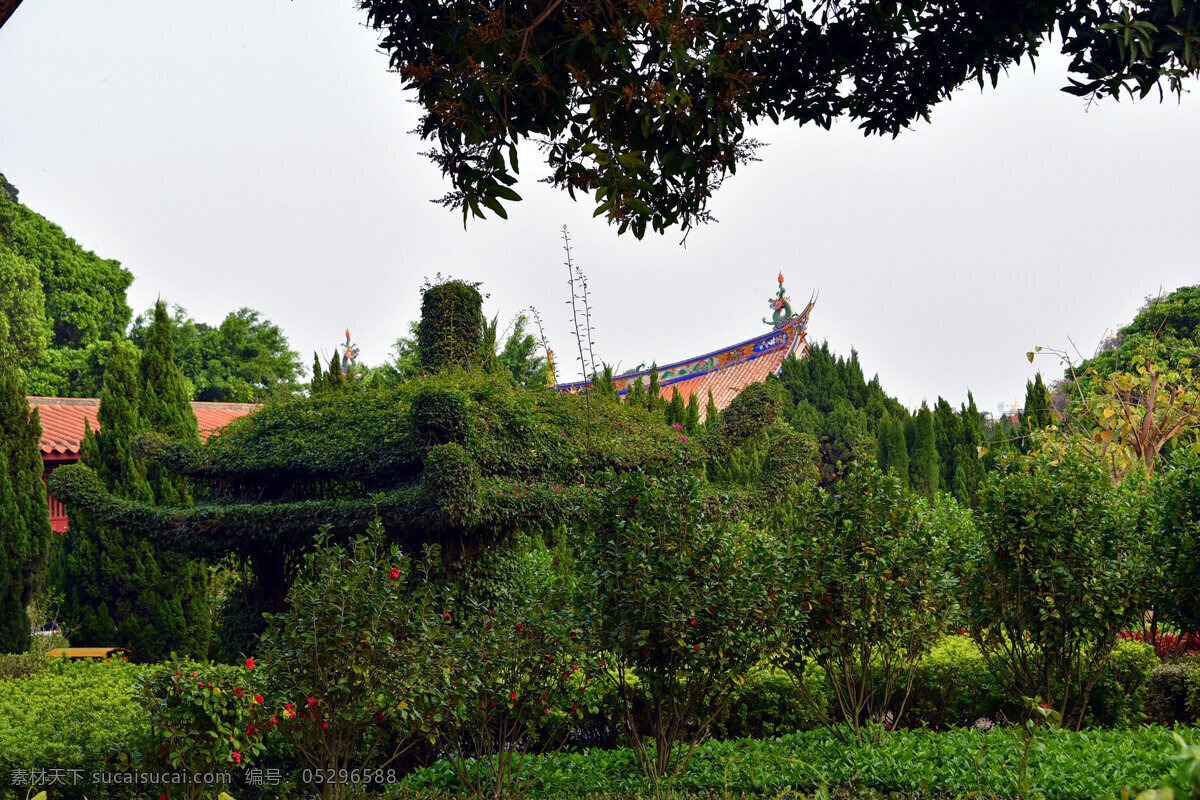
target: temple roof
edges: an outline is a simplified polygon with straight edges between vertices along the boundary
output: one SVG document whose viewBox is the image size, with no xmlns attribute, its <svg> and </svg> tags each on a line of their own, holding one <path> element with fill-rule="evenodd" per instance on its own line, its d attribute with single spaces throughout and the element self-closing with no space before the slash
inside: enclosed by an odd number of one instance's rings
<svg viewBox="0 0 1200 800">
<path fill-rule="evenodd" d="M 42 427 L 40 446 L 43 458 L 77 457 L 85 430 L 85 423 L 94 431 L 99 430 L 98 413 L 100 402 L 97 398 L 68 398 L 28 397 L 29 406 L 38 408 Z M 200 434 L 203 439 L 220 430 L 233 421 L 260 408 L 259 404 L 192 402 L 191 406 L 197 417 Z"/>
<path fill-rule="evenodd" d="M 700 405 L 700 420 L 704 420 L 707 395 L 711 391 L 717 408 L 723 411 L 745 386 L 764 381 L 771 375 L 777 375 L 785 359 L 792 354 L 803 355 L 807 353 L 806 335 L 808 318 L 814 303 L 811 299 L 802 312 L 784 319 L 770 331 L 752 339 L 698 356 L 658 367 L 660 396 L 669 400 L 677 389 L 685 400 L 693 393 L 697 395 Z M 636 380 L 648 387 L 652 369 L 614 378 L 618 393 L 623 396 Z M 575 393 L 592 384 L 590 380 L 558 385 L 560 391 Z"/>
</svg>

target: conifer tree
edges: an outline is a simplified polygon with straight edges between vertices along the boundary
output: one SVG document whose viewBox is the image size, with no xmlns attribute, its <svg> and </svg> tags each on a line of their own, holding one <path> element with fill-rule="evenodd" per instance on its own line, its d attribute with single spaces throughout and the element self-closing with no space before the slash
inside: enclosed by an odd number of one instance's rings
<svg viewBox="0 0 1200 800">
<path fill-rule="evenodd" d="M 690 435 L 695 433 L 699 426 L 699 401 L 697 396 L 694 392 L 690 394 L 686 408 L 684 422 L 683 422 L 686 433 Z"/>
<path fill-rule="evenodd" d="M 983 473 L 979 450 L 985 441 L 982 417 L 977 408 L 972 394 L 968 391 L 968 403 L 961 409 L 960 418 L 961 444 L 958 460 L 963 469 L 966 494 L 965 501 L 973 507 L 977 500 L 977 492 Z"/>
<path fill-rule="evenodd" d="M 198 422 L 190 404 L 190 393 L 181 370 L 175 363 L 171 321 L 164 302 L 160 300 L 156 303 L 153 320 L 146 333 L 145 349 L 138 365 L 138 411 L 144 427 L 175 441 L 199 443 Z M 187 504 L 190 499 L 186 484 L 171 476 L 164 468 L 152 464 L 147 467 L 147 478 L 157 503 L 174 505 Z"/>
<path fill-rule="evenodd" d="M 1053 422 L 1053 412 L 1048 390 L 1039 371 L 1032 382 L 1027 382 L 1024 413 L 1025 428 L 1031 430 L 1045 428 Z"/>
<path fill-rule="evenodd" d="M 325 382 L 324 371 L 319 356 L 314 351 L 313 376 L 310 385 L 310 395 L 315 396 L 324 392 L 325 388 Z"/>
<path fill-rule="evenodd" d="M 909 470 L 910 484 L 914 492 L 931 498 L 939 488 L 940 472 L 933 418 L 933 414 L 924 402 L 917 415 L 914 430 L 914 444 L 909 453 L 910 461 Z"/>
<path fill-rule="evenodd" d="M 904 423 L 900 420 L 892 418 L 885 410 L 883 419 L 880 424 L 880 433 L 877 444 L 877 463 L 880 470 L 895 475 L 906 488 L 909 484 L 909 457 L 904 435 Z"/>
<path fill-rule="evenodd" d="M 649 385 L 647 389 L 647 408 L 652 411 L 657 410 L 665 404 L 660 395 L 660 385 L 658 369 L 656 364 L 653 364 L 651 372 Z"/>
<path fill-rule="evenodd" d="M 668 425 L 678 424 L 683 425 L 686 415 L 685 403 L 677 387 L 673 387 L 672 397 L 665 410 L 665 418 Z"/>
<path fill-rule="evenodd" d="M 76 630 L 72 642 L 85 646 L 121 645 L 131 649 L 139 660 L 159 660 L 176 651 L 197 657 L 207 656 L 208 631 L 207 602 L 194 603 L 197 589 L 193 582 L 196 572 L 179 568 L 176 557 L 163 554 L 149 542 L 98 521 L 86 513 L 69 507 L 69 530 L 64 542 L 59 571 L 64 598 L 62 617 L 67 626 Z M 133 346 L 123 342 L 115 343 L 106 369 L 99 413 L 100 432 L 85 431 L 80 459 L 94 470 L 98 479 L 113 495 L 144 502 L 156 500 L 143 464 L 133 455 L 132 440 L 145 426 L 139 412 L 139 383 Z"/>
<path fill-rule="evenodd" d="M 707 400 L 705 412 L 705 428 L 710 431 L 716 431 L 720 422 L 720 413 L 715 402 L 711 389 L 708 389 Z"/>
<path fill-rule="evenodd" d="M 346 376 L 343 374 L 340 360 L 335 352 L 330 361 L 326 378 L 326 386 L 331 391 L 336 391 L 342 388 L 346 385 Z"/>
<path fill-rule="evenodd" d="M 38 410 L 29 408 L 20 374 L 9 363 L 0 375 L 0 652 L 22 652 L 29 643 L 29 621 L 25 609 L 43 582 L 52 535 L 46 508 L 46 491 L 42 476 L 43 468 L 39 445 L 41 430 Z"/>
<path fill-rule="evenodd" d="M 199 444 L 198 422 L 190 402 L 190 394 L 184 376 L 175 361 L 170 319 L 164 302 L 156 303 L 154 320 L 147 331 L 145 348 L 139 362 L 138 409 L 142 428 L 162 435 L 174 441 Z M 155 554 L 161 566 L 164 579 L 174 590 L 163 598 L 165 615 L 181 614 L 184 634 L 178 645 L 187 651 L 207 655 L 211 624 L 211 606 L 206 567 L 202 562 L 188 559 L 177 553 L 154 547 Z M 156 504 L 191 505 L 191 489 L 188 479 L 173 475 L 161 465 L 150 463 L 145 472 Z"/>
<path fill-rule="evenodd" d="M 645 399 L 645 392 L 643 382 L 639 379 L 635 379 L 628 382 L 624 398 L 625 402 L 637 405 L 644 405 Z"/>
<path fill-rule="evenodd" d="M 959 466 L 958 458 L 961 445 L 960 419 L 951 406 L 944 398 L 939 397 L 935 407 L 934 420 L 935 438 L 940 467 L 940 485 L 946 489 L 952 485 L 955 473 Z M 959 497 L 960 502 L 965 498 Z"/>
</svg>

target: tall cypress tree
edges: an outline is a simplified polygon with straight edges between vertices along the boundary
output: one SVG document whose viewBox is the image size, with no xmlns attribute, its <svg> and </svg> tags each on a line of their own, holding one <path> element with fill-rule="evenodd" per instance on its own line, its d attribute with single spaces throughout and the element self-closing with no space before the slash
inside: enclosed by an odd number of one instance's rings
<svg viewBox="0 0 1200 800">
<path fill-rule="evenodd" d="M 699 401 L 697 396 L 694 392 L 690 394 L 685 413 L 684 424 L 685 431 L 690 435 L 695 433 L 699 426 Z"/>
<path fill-rule="evenodd" d="M 196 591 L 194 567 L 179 568 L 179 557 L 163 553 L 147 541 L 100 522 L 85 513 L 69 507 L 70 526 L 64 543 L 59 572 L 64 598 L 62 617 L 68 628 L 74 628 L 73 642 L 80 645 L 119 645 L 131 648 L 139 660 L 159 660 L 176 651 L 201 658 L 207 654 L 208 618 L 197 619 L 192 594 Z M 97 479 L 115 495 L 144 502 L 156 500 L 144 466 L 133 454 L 132 439 L 144 428 L 139 409 L 139 383 L 133 346 L 122 342 L 115 343 L 106 369 L 99 413 L 100 432 L 86 431 L 80 459 L 96 472 Z"/>
<path fill-rule="evenodd" d="M 910 462 L 909 468 L 910 484 L 914 492 L 931 498 L 939 487 L 940 472 L 932 412 L 923 402 L 915 420 L 913 446 L 909 452 Z"/>
<path fill-rule="evenodd" d="M 977 491 L 983 472 L 979 450 L 985 441 L 982 417 L 977 408 L 972 394 L 968 391 L 968 404 L 961 408 L 960 419 L 961 445 L 958 461 L 962 468 L 966 493 L 965 501 L 973 507 L 977 500 Z"/>
<path fill-rule="evenodd" d="M 677 387 L 674 386 L 671 399 L 665 410 L 665 418 L 668 425 L 678 424 L 683 425 L 685 420 L 686 412 L 685 403 Z"/>
<path fill-rule="evenodd" d="M 20 652 L 27 648 L 29 641 L 29 622 L 25 608 L 42 585 L 52 536 L 47 510 L 46 490 L 42 477 L 43 469 L 39 445 L 41 430 L 38 410 L 29 408 L 21 378 L 14 365 L 8 364 L 0 375 L 0 652 Z"/>
<path fill-rule="evenodd" d="M 663 407 L 664 402 L 660 395 L 660 385 L 658 369 L 655 363 L 652 367 L 649 384 L 647 388 L 647 408 L 652 411 L 656 410 Z"/>
<path fill-rule="evenodd" d="M 950 404 L 944 398 L 939 397 L 935 407 L 934 418 L 935 438 L 940 467 L 940 486 L 947 488 L 953 484 L 954 476 L 959 466 L 958 458 L 961 447 L 961 439 L 960 420 Z"/>
<path fill-rule="evenodd" d="M 147 332 L 145 349 L 139 363 L 139 412 L 142 427 L 179 442 L 199 444 L 198 422 L 190 403 L 190 393 L 182 372 L 175 362 L 171 320 L 162 301 L 156 304 L 154 319 Z M 188 559 L 176 552 L 155 548 L 165 582 L 173 589 L 162 597 L 163 605 L 160 616 L 171 619 L 170 627 L 175 630 L 181 625 L 184 633 L 177 646 L 184 650 L 201 655 L 207 655 L 211 624 L 211 606 L 206 566 L 201 562 Z M 168 505 L 191 505 L 191 488 L 187 479 L 172 474 L 159 464 L 147 464 L 146 474 L 156 503 Z"/>
<path fill-rule="evenodd" d="M 705 426 L 707 430 L 713 431 L 717 429 L 720 421 L 720 413 L 716 405 L 711 389 L 708 389 L 707 400 L 705 412 Z"/>
<path fill-rule="evenodd" d="M 909 484 L 909 458 L 904 433 L 904 423 L 900 420 L 892 418 L 886 410 L 879 426 L 879 436 L 877 442 L 877 463 L 881 471 L 888 472 L 897 476 L 906 488 Z"/>
<path fill-rule="evenodd" d="M 644 405 L 645 399 L 645 387 L 640 379 L 629 381 L 624 398 L 625 402 L 637 405 Z"/>
</svg>

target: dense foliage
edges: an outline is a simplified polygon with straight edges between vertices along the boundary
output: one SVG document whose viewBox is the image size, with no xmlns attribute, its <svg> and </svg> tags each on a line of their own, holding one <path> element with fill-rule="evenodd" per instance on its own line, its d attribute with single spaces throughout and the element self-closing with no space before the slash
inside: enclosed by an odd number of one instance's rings
<svg viewBox="0 0 1200 800">
<path fill-rule="evenodd" d="M 348 548 L 325 542 L 307 556 L 299 578 L 292 586 L 287 610 L 271 617 L 256 658 L 264 674 L 263 691 L 273 705 L 289 703 L 294 715 L 272 723 L 296 751 L 303 766 L 330 775 L 340 770 L 395 769 L 394 761 L 420 738 L 433 738 L 436 726 L 427 713 L 442 686 L 441 663 L 430 649 L 444 620 L 428 577 L 432 563 L 422 564 L 383 543 L 379 524 L 371 537 L 359 536 Z M 325 798 L 341 798 L 353 787 L 331 781 L 322 787 Z"/>
<path fill-rule="evenodd" d="M 20 653 L 29 645 L 30 620 L 25 609 L 43 584 L 52 538 L 46 510 L 46 490 L 42 478 L 42 464 L 39 445 L 41 427 L 38 411 L 27 404 L 22 380 L 12 362 L 5 362 L 0 369 L 0 653 Z"/>
<path fill-rule="evenodd" d="M 290 349 L 283 331 L 255 310 L 244 308 L 229 313 L 218 326 L 193 320 L 182 307 L 175 306 L 170 328 L 177 365 L 192 387 L 190 399 L 208 402 L 231 402 L 240 403 L 261 402 L 289 394 L 296 390 L 301 371 L 299 355 Z M 155 311 L 151 311 L 135 318 L 129 334 L 130 340 L 144 349 Z"/>
<path fill-rule="evenodd" d="M 1043 455 L 1007 460 L 999 473 L 990 475 L 983 489 L 979 519 L 983 535 L 982 547 L 966 581 L 970 628 L 991 668 L 1015 695 L 1042 698 L 1074 726 L 1081 725 L 1088 696 L 1102 674 L 1119 632 L 1135 622 L 1147 603 L 1147 588 L 1142 582 L 1148 567 L 1146 500 L 1134 485 L 1115 486 L 1101 466 L 1078 451 L 1068 451 L 1060 461 Z"/>
<path fill-rule="evenodd" d="M 846 723 L 857 738 L 864 725 L 892 710 L 897 721 L 903 714 L 917 664 L 938 638 L 955 608 L 958 580 L 952 573 L 953 552 L 971 544 L 972 526 L 969 517 L 927 514 L 903 491 L 897 478 L 868 465 L 857 466 L 830 490 L 809 489 L 785 523 L 793 561 L 785 582 L 803 593 L 800 603 L 807 606 L 810 622 L 796 638 L 789 662 L 802 689 L 803 667 L 810 658 L 824 670 L 832 693 L 834 714 L 825 718 Z"/>
<path fill-rule="evenodd" d="M 937 734 L 926 731 L 898 731 L 885 734 L 870 747 L 847 745 L 825 731 L 813 731 L 767 740 L 711 741 L 697 748 L 688 771 L 675 782 L 673 789 L 700 797 L 774 797 L 788 789 L 811 793 L 824 785 L 845 791 L 833 796 L 846 798 L 905 797 L 939 800 L 971 796 L 985 788 L 984 797 L 1019 798 L 1014 782 L 1023 747 L 1010 730 L 999 728 L 987 731 L 969 729 Z M 1157 787 L 1177 769 L 1171 758 L 1181 752 L 1168 729 L 1146 727 L 1132 730 L 1077 733 L 1061 729 L 1045 733 L 1030 758 L 1030 774 L 1035 795 L 1053 800 L 1088 800 L 1120 793 L 1123 786 L 1134 790 Z M 639 772 L 633 751 L 624 749 L 553 755 L 529 797 L 568 800 L 608 791 L 614 799 L 658 796 Z M 428 797 L 431 790 L 455 790 L 457 781 L 447 764 L 436 764 L 411 776 L 404 784 L 412 793 L 396 792 L 395 798 Z M 1194 742 L 1200 730 L 1191 727 L 1180 732 Z"/>
<path fill-rule="evenodd" d="M 481 217 L 481 206 L 505 218 L 502 201 L 516 201 L 517 145 L 527 139 L 540 140 L 553 185 L 568 192 L 593 193 L 597 213 L 640 238 L 648 229 L 689 228 L 708 219 L 707 202 L 717 186 L 755 153 L 757 143 L 745 137 L 747 126 L 770 119 L 829 127 L 840 116 L 855 120 L 867 134 L 898 134 L 967 82 L 992 80 L 1026 57 L 1033 59 L 1053 34 L 1071 60 L 1071 92 L 1087 96 L 1118 95 L 1123 88 L 1144 96 L 1165 80 L 1176 93 L 1197 68 L 1192 3 L 1030 2 L 999 6 L 920 0 L 842 4 L 771 3 L 746 0 L 698 0 L 690 4 L 514 2 L 495 7 L 433 0 L 359 0 L 391 61 L 426 112 L 418 131 L 437 145 L 430 156 L 453 186 L 443 203 Z"/>
<path fill-rule="evenodd" d="M 120 755 L 139 751 L 149 732 L 148 722 L 132 699 L 138 667 L 117 662 L 93 663 L 59 662 L 24 679 L 0 681 L 0 773 L 6 777 L 0 784 L 0 798 L 26 797 L 24 787 L 12 787 L 13 770 L 60 769 L 65 771 L 60 797 L 94 797 L 93 772 L 117 772 L 122 766 Z M 69 783 L 72 769 L 81 771 L 78 784 Z"/>
<path fill-rule="evenodd" d="M 611 477 L 596 518 L 596 537 L 586 556 L 594 628 L 602 650 L 611 654 L 626 729 L 642 772 L 654 780 L 673 777 L 686 765 L 695 744 L 704 738 L 713 719 L 721 712 L 735 686 L 753 666 L 782 647 L 796 624 L 796 607 L 788 601 L 796 587 L 785 580 L 782 549 L 767 537 L 733 523 L 728 514 L 704 510 L 698 479 L 684 471 L 661 472 L 653 469 Z"/>
<path fill-rule="evenodd" d="M 65 599 L 60 617 L 75 630 L 74 643 L 95 646 L 118 645 L 129 647 L 141 660 L 157 660 L 176 650 L 197 657 L 207 656 L 210 626 L 209 592 L 206 568 L 176 552 L 162 548 L 132 531 L 112 524 L 77 506 L 69 507 L 70 523 L 56 569 L 58 585 Z M 106 368 L 99 412 L 100 432 L 87 431 L 81 449 L 82 462 L 111 496 L 149 504 L 161 501 L 186 502 L 186 489 L 173 477 L 158 471 L 151 482 L 145 464 L 133 454 L 132 439 L 150 424 L 142 411 L 142 399 L 148 397 L 160 424 L 177 432 L 189 429 L 197 442 L 191 408 L 178 396 L 178 374 L 167 362 L 144 368 L 140 381 L 133 346 L 118 343 Z M 151 349 L 142 361 L 161 359 L 168 353 Z"/>
</svg>

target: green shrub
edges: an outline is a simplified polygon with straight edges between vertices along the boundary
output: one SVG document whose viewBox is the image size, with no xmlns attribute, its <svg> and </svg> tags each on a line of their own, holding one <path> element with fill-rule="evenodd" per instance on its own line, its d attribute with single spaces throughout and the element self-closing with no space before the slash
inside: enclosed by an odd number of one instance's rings
<svg viewBox="0 0 1200 800">
<path fill-rule="evenodd" d="M 936 729 L 954 726 L 968 726 L 982 718 L 993 719 L 1004 709 L 1014 707 L 1006 704 L 1006 691 L 990 671 L 976 644 L 967 636 L 948 636 L 939 640 L 917 664 L 911 692 L 902 722 L 915 728 L 924 724 Z"/>
<path fill-rule="evenodd" d="M 1151 644 L 1131 640 L 1120 640 L 1113 651 L 1103 675 L 1092 692 L 1089 713 L 1089 724 L 1113 727 L 1127 727 L 1144 722 L 1146 717 L 1146 688 L 1151 672 L 1160 663 Z"/>
<path fill-rule="evenodd" d="M 1161 724 L 1194 723 L 1200 720 L 1200 656 L 1186 656 L 1158 664 L 1150 672 L 1146 683 L 1147 713 L 1150 719 Z"/>
<path fill-rule="evenodd" d="M 871 464 L 855 465 L 830 490 L 812 488 L 802 494 L 794 515 L 785 521 L 793 564 L 787 583 L 802 590 L 798 605 L 809 610 L 808 624 L 795 640 L 786 668 L 795 671 L 811 659 L 828 675 L 836 716 L 827 721 L 845 723 L 857 739 L 863 725 L 901 706 L 917 663 L 937 640 L 953 607 L 958 584 L 949 567 L 950 541 L 934 524 L 894 475 L 882 473 Z"/>
<path fill-rule="evenodd" d="M 482 298 L 475 285 L 457 281 L 449 281 L 440 284 L 424 287 L 421 320 L 417 327 L 417 350 L 423 367 L 430 372 L 438 372 L 453 366 L 468 368 L 479 365 L 483 355 L 482 350 L 485 321 L 481 312 Z"/>
<path fill-rule="evenodd" d="M 0 799 L 15 796 L 6 793 L 12 769 L 49 769 L 82 770 L 82 782 L 57 788 L 56 797 L 96 796 L 90 784 L 90 773 L 123 771 L 142 750 L 149 734 L 149 719 L 133 700 L 135 678 L 142 667 L 120 662 L 56 662 L 22 679 L 0 682 Z"/>
<path fill-rule="evenodd" d="M 344 769 L 386 769 L 409 748 L 417 737 L 432 739 L 437 722 L 424 713 L 447 680 L 428 648 L 445 622 L 429 582 L 434 556 L 423 562 L 387 545 L 381 523 L 376 519 L 369 536 L 360 536 L 348 546 L 330 545 L 325 537 L 305 557 L 303 566 L 288 595 L 288 611 L 271 616 L 259 650 L 267 699 L 277 718 L 277 733 L 291 744 L 304 766 L 324 775 Z M 355 788 L 347 783 L 326 782 L 315 787 L 323 798 L 345 798 Z M 378 728 L 386 728 L 389 735 L 377 735 Z"/>
<path fill-rule="evenodd" d="M 710 724 L 746 673 L 789 640 L 798 611 L 786 573 L 781 548 L 772 540 L 703 507 L 699 480 L 683 467 L 672 471 L 648 470 L 622 475 L 606 474 L 607 487 L 584 569 L 590 596 L 591 626 L 603 651 L 611 654 L 628 733 L 643 773 L 656 780 L 670 777 L 685 765 L 695 743 L 703 739 Z"/>
<path fill-rule="evenodd" d="M 983 538 L 977 561 L 966 577 L 970 629 L 992 669 L 1014 696 L 1039 697 L 1059 711 L 1068 725 L 1079 727 L 1084 719 L 1089 695 L 1102 676 L 1119 632 L 1131 626 L 1143 607 L 1147 569 L 1147 521 L 1145 502 L 1134 481 L 1115 487 L 1103 466 L 1076 449 L 1057 455 L 1041 454 L 1004 460 L 981 488 L 979 517 Z"/>
<path fill-rule="evenodd" d="M 733 691 L 726 709 L 714 720 L 711 732 L 714 738 L 725 739 L 748 738 L 772 738 L 818 727 L 822 724 L 821 718 L 809 705 L 791 677 L 781 671 L 772 669 L 759 669 L 749 674 L 743 684 Z M 810 696 L 817 700 L 819 712 L 829 714 L 829 691 L 825 674 L 813 663 L 806 671 L 804 679 Z"/>
</svg>

